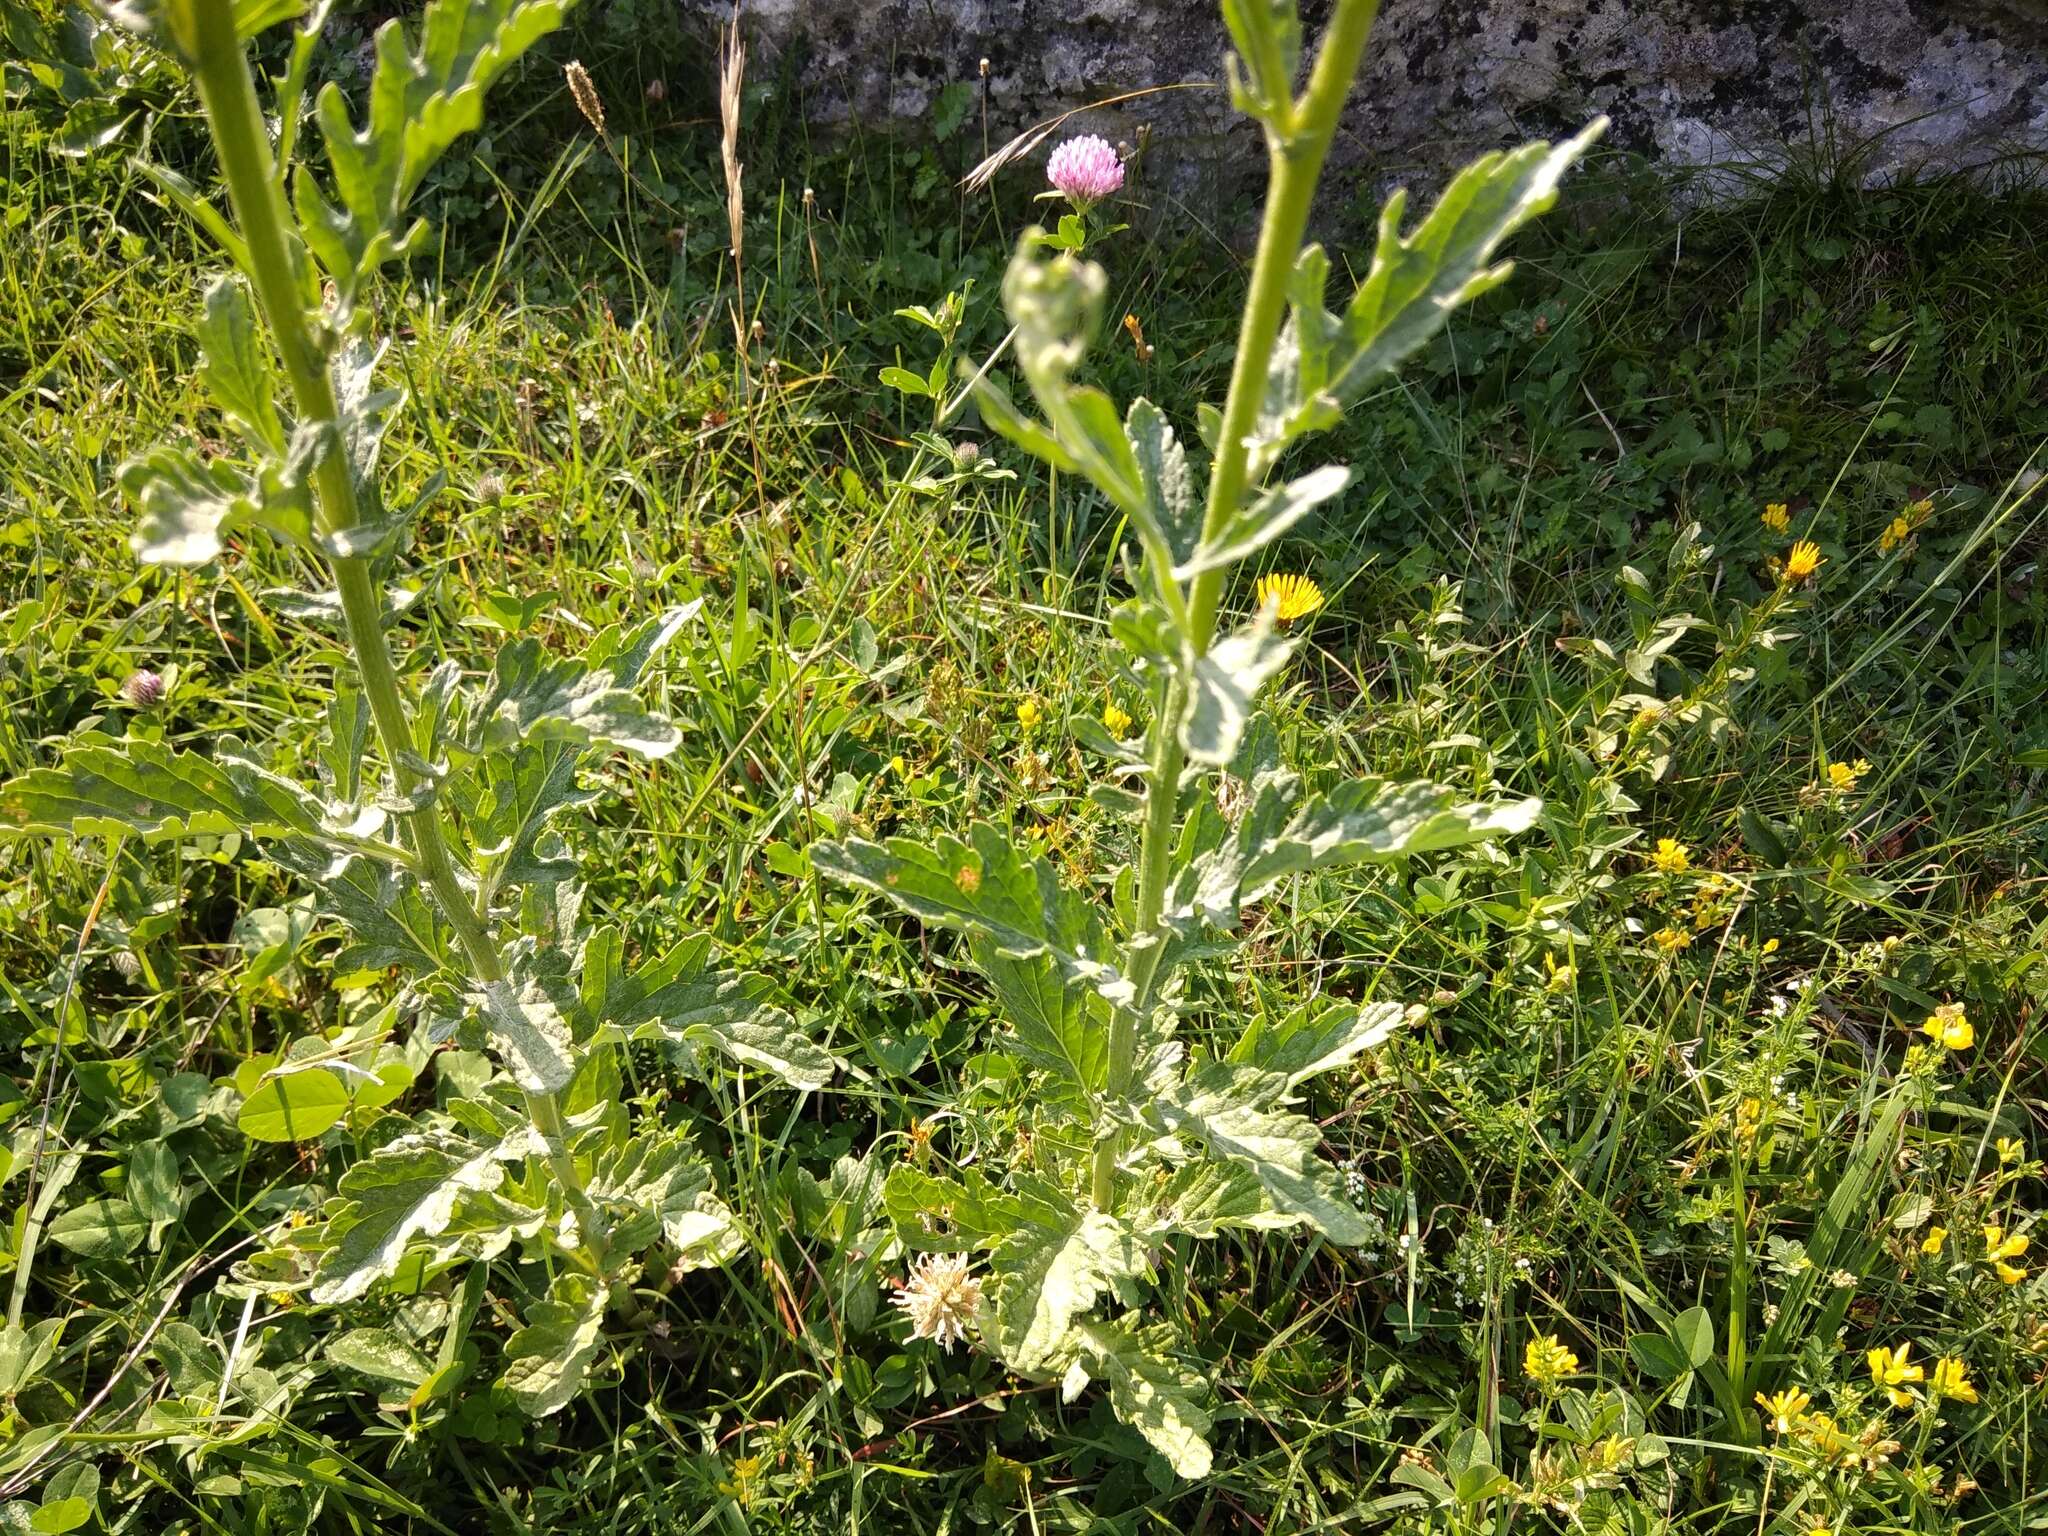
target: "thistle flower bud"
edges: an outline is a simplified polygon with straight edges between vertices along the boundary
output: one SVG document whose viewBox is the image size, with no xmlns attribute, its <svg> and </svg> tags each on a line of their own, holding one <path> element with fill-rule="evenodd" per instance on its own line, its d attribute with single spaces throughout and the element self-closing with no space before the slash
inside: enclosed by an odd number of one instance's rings
<svg viewBox="0 0 2048 1536">
<path fill-rule="evenodd" d="M 665 101 L 667 93 L 665 81 L 658 77 L 649 81 L 645 89 L 645 96 L 648 103 L 659 104 Z"/>
<path fill-rule="evenodd" d="M 478 500 L 484 503 L 494 505 L 502 501 L 506 493 L 506 485 L 502 476 L 494 472 L 488 472 L 480 477 L 476 483 L 475 494 Z"/>
<path fill-rule="evenodd" d="M 580 61 L 572 60 L 563 69 L 571 96 L 582 115 L 602 137 L 605 132 L 605 112 L 591 77 Z"/>
<path fill-rule="evenodd" d="M 120 687 L 121 698 L 133 709 L 142 710 L 152 708 L 162 700 L 165 690 L 163 679 L 156 673 L 147 669 L 139 669 L 129 674 Z"/>
<path fill-rule="evenodd" d="M 970 468 L 976 465 L 982 456 L 979 444 L 972 440 L 962 440 L 954 445 L 953 452 L 956 464 L 963 468 Z"/>
</svg>

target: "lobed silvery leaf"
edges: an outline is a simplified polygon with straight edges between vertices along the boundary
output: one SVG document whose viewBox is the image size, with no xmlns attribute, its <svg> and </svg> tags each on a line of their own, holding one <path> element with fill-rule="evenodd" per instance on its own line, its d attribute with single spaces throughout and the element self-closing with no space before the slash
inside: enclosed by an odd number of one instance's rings
<svg viewBox="0 0 2048 1536">
<path fill-rule="evenodd" d="M 283 457 L 288 437 L 273 396 L 274 369 L 263 340 L 246 282 L 238 275 L 216 277 L 205 292 L 203 316 L 196 330 L 201 349 L 200 374 L 216 404 L 252 447 L 273 456 Z"/>
<path fill-rule="evenodd" d="M 482 904 L 489 907 L 506 887 L 548 886 L 574 876 L 577 865 L 555 823 L 564 813 L 588 805 L 595 793 L 577 789 L 578 748 L 565 744 L 543 743 L 483 754 L 468 770 L 452 775 L 445 790 L 475 844 L 473 855 L 479 871 Z"/>
<path fill-rule="evenodd" d="M 0 836 L 28 834 L 80 837 L 134 833 L 149 841 L 240 833 L 261 838 L 295 834 L 311 839 L 323 837 L 323 806 L 305 789 L 245 757 L 231 739 L 211 757 L 140 739 L 118 739 L 94 732 L 80 735 L 55 766 L 34 769 L 0 787 Z"/>
<path fill-rule="evenodd" d="M 339 973 L 396 966 L 426 976 L 446 966 L 450 954 L 450 932 L 414 877 L 380 862 L 357 856 L 318 872 L 315 894 L 319 909 L 339 918 L 351 931 L 351 941 L 332 961 Z M 288 856 L 288 847 L 276 851 Z"/>
<path fill-rule="evenodd" d="M 745 1065 L 764 1069 L 800 1090 L 817 1091 L 828 1085 L 837 1064 L 831 1054 L 809 1038 L 786 1011 L 767 1000 L 771 984 L 759 974 L 721 972 L 710 963 L 711 940 L 707 934 L 684 939 L 658 958 L 627 974 L 622 963 L 623 941 L 615 927 L 597 929 L 585 943 L 580 964 L 582 1005 L 607 1037 L 634 1040 L 660 1039 L 691 1047 L 715 1050 Z"/>
<path fill-rule="evenodd" d="M 311 250 L 335 284 L 340 309 L 346 315 L 369 276 L 385 261 L 405 255 L 422 230 L 418 224 L 401 233 L 405 207 L 427 170 L 456 139 L 480 126 L 484 92 L 492 80 L 563 19 L 568 6 L 560 0 L 431 0 L 423 13 L 417 49 L 395 18 L 379 29 L 375 39 L 375 62 L 367 94 L 367 124 L 358 131 L 340 87 L 330 81 L 317 96 L 314 115 L 327 150 L 335 200 L 330 201 L 303 167 L 294 178 L 293 198 Z"/>
<path fill-rule="evenodd" d="M 1186 451 L 1161 411 L 1142 396 L 1132 402 L 1126 414 L 1125 431 L 1136 466 L 1141 500 L 1136 516 L 1147 535 L 1148 545 L 1160 549 L 1166 557 L 1163 563 L 1180 580 L 1180 567 L 1195 555 L 1204 513 L 1200 488 Z"/>
<path fill-rule="evenodd" d="M 1289 1086 L 1284 1075 L 1214 1060 L 1197 1068 L 1184 1082 L 1166 1084 L 1144 1112 L 1157 1126 L 1205 1147 L 1212 1154 L 1247 1170 L 1258 1182 L 1275 1210 L 1308 1223 L 1335 1242 L 1353 1246 L 1370 1241 L 1375 1231 L 1351 1203 L 1334 1168 L 1316 1156 L 1323 1136 L 1313 1119 L 1278 1108 Z"/>
<path fill-rule="evenodd" d="M 966 843 L 942 833 L 930 847 L 902 837 L 881 845 L 855 839 L 815 844 L 812 860 L 819 873 L 877 894 L 929 925 L 982 936 L 1001 954 L 1018 960 L 1047 954 L 1063 975 L 1093 987 L 1112 1003 L 1124 1003 L 1134 995 L 1130 984 L 1107 958 L 1115 953 L 1093 905 L 1061 887 L 1049 864 L 1020 850 L 1003 831 L 987 823 L 975 823 Z"/>
<path fill-rule="evenodd" d="M 1345 466 L 1322 467 L 1286 483 L 1271 487 L 1230 515 L 1215 538 L 1204 541 L 1173 568 L 1174 579 L 1183 581 L 1202 572 L 1232 566 L 1284 535 L 1319 505 L 1338 496 L 1352 483 L 1352 472 Z"/>
<path fill-rule="evenodd" d="M 1177 1234 L 1207 1239 L 1230 1229 L 1274 1230 L 1291 1226 L 1295 1219 L 1272 1209 L 1256 1179 L 1242 1167 L 1209 1159 L 1192 1159 L 1175 1168 L 1164 1183 L 1140 1195 L 1143 1203 L 1130 1210 L 1129 1217 L 1149 1242 Z"/>
<path fill-rule="evenodd" d="M 1291 314 L 1274 354 L 1251 442 L 1251 479 L 1260 481 L 1286 445 L 1304 433 L 1330 427 L 1348 404 L 1431 338 L 1456 308 L 1506 280 L 1512 264 L 1493 260 L 1506 237 L 1553 205 L 1561 177 L 1606 129 L 1601 117 L 1571 139 L 1555 145 L 1540 141 L 1483 156 L 1459 172 L 1412 235 L 1401 234 L 1406 193 L 1395 191 L 1382 210 L 1371 266 L 1341 318 L 1322 308 L 1329 262 L 1318 246 L 1304 249 L 1290 283 Z"/>
<path fill-rule="evenodd" d="M 1007 956 L 986 936 L 976 935 L 971 944 L 976 966 L 994 987 L 1013 1030 L 1009 1042 L 1015 1053 L 1037 1068 L 1060 1077 L 1086 1098 L 1100 1092 L 1107 1079 L 1110 1008 L 1099 992 L 1070 980 L 1048 954 L 1023 957 Z"/>
<path fill-rule="evenodd" d="M 1183 746 L 1192 762 L 1219 765 L 1228 764 L 1235 756 L 1252 712 L 1256 694 L 1268 679 L 1283 666 L 1294 644 L 1276 631 L 1270 610 L 1263 610 L 1250 625 L 1215 643 L 1206 653 L 1196 658 L 1191 670 L 1189 701 L 1180 726 Z"/>
<path fill-rule="evenodd" d="M 535 984 L 516 990 L 510 982 L 501 980 L 492 982 L 471 997 L 493 1046 L 506 1061 L 518 1086 L 529 1093 L 556 1094 L 568 1085 L 576 1070 L 572 1036 L 558 1006 Z"/>
<path fill-rule="evenodd" d="M 1297 0 L 1222 0 L 1222 13 L 1235 50 L 1225 60 L 1233 107 L 1249 116 L 1270 123 L 1292 106 L 1294 83 L 1300 64 L 1302 33 Z"/>
<path fill-rule="evenodd" d="M 1114 1292 L 1130 1307 L 1140 1302 L 1132 1283 L 1151 1273 L 1142 1242 L 1127 1224 L 1107 1212 L 1078 1206 L 1054 1187 L 1035 1179 L 1020 1198 L 1021 1221 L 994 1249 L 990 1263 L 996 1279 L 995 1304 L 996 1340 L 1006 1362 L 1019 1371 L 1040 1374 L 1060 1367 L 1072 1354 L 1071 1328 L 1105 1293 Z"/>
<path fill-rule="evenodd" d="M 716 1266 L 735 1256 L 745 1245 L 732 1213 L 715 1194 L 711 1172 L 689 1143 L 679 1135 L 658 1131 L 642 1135 L 599 1156 L 588 1190 L 592 1201 L 614 1213 L 607 1239 L 617 1251 L 639 1252 L 658 1234 L 677 1252 L 671 1268 L 684 1271 Z"/>
<path fill-rule="evenodd" d="M 928 1174 L 906 1164 L 892 1168 L 883 1186 L 883 1206 L 899 1239 L 908 1248 L 923 1251 L 959 1252 L 993 1247 L 1025 1220 L 1023 1204 L 1017 1197 L 994 1186 L 979 1169 L 965 1168 L 958 1179 Z"/>
<path fill-rule="evenodd" d="M 363 1297 L 375 1283 L 396 1273 L 413 1241 L 447 1234 L 462 1201 L 496 1192 L 504 1178 L 503 1164 L 530 1154 L 533 1136 L 523 1128 L 502 1142 L 485 1147 L 439 1131 L 414 1132 L 396 1139 L 350 1167 L 338 1181 L 339 1208 L 329 1219 L 325 1233 L 326 1248 L 316 1272 L 312 1298 L 325 1306 Z"/>
<path fill-rule="evenodd" d="M 547 1298 L 528 1307 L 524 1325 L 506 1341 L 504 1356 L 506 1364 L 499 1380 L 531 1418 L 547 1417 L 573 1401 L 602 1345 L 602 1323 L 608 1300 L 608 1286 L 589 1276 L 570 1269 L 555 1276 Z"/>
<path fill-rule="evenodd" d="M 1078 1351 L 1062 1382 L 1063 1398 L 1071 1402 L 1091 1379 L 1103 1381 L 1109 1388 L 1111 1406 L 1119 1419 L 1138 1431 L 1181 1478 L 1198 1479 L 1209 1475 L 1213 1453 L 1207 1439 L 1212 1420 L 1201 1404 L 1208 1391 L 1204 1375 L 1179 1364 L 1171 1355 L 1176 1343 L 1170 1324 L 1137 1329 L 1114 1323 L 1083 1320 L 1074 1326 Z"/>
<path fill-rule="evenodd" d="M 670 719 L 644 706 L 633 690 L 652 661 L 695 615 L 702 604 L 694 602 L 627 631 L 614 627 L 601 634 L 583 658 L 550 658 L 536 637 L 521 637 L 499 651 L 485 695 L 473 714 L 465 745 L 473 752 L 527 742 L 556 742 L 619 748 L 650 758 L 664 757 L 681 742 L 681 732 Z"/>
<path fill-rule="evenodd" d="M 121 488 L 140 510 L 138 524 L 128 543 L 143 563 L 187 567 L 204 565 L 221 555 L 225 536 L 246 529 L 262 529 L 294 543 L 311 539 L 313 522 L 309 476 L 324 447 L 325 435 L 312 428 L 294 434 L 287 457 L 262 459 L 251 472 L 223 459 L 206 460 L 192 445 L 164 443 L 124 463 L 117 472 Z"/>
</svg>

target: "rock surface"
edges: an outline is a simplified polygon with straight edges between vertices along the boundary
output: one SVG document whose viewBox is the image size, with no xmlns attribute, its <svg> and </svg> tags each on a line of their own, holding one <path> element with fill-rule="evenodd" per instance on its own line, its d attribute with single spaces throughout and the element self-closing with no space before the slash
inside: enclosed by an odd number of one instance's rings
<svg viewBox="0 0 2048 1536">
<path fill-rule="evenodd" d="M 1487 148 L 1573 129 L 1598 112 L 1613 118 L 1609 143 L 1675 167 L 1707 167 L 1721 183 L 1801 156 L 1844 167 L 1866 182 L 1921 169 L 1994 164 L 2010 153 L 2048 150 L 2048 7 L 2039 0 L 1387 0 L 1333 159 L 1376 180 L 1409 177 L 1423 181 Z M 819 122 L 920 123 L 957 81 L 970 88 L 969 129 L 978 135 L 984 96 L 991 142 L 998 144 L 1044 117 L 1146 87 L 1220 81 L 1225 40 L 1214 0 L 746 0 L 743 23 L 754 47 L 769 56 L 798 45 L 806 110 Z M 1217 87 L 1172 90 L 1082 112 L 1069 126 L 1131 143 L 1150 128 L 1144 183 L 1202 216 L 1229 209 L 1243 169 L 1259 170 L 1258 144 Z M 1307 0 L 1303 10 L 1317 35 L 1329 0 Z M 723 0 L 682 0 L 701 15 L 725 15 Z"/>
</svg>

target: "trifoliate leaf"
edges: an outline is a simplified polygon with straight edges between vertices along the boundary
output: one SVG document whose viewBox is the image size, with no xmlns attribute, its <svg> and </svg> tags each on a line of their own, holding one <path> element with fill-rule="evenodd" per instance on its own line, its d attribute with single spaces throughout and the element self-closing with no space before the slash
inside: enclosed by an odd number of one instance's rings
<svg viewBox="0 0 2048 1536">
<path fill-rule="evenodd" d="M 546 1300 L 534 1303 L 527 1311 L 525 1324 L 506 1341 L 504 1356 L 507 1363 L 499 1383 L 511 1392 L 528 1415 L 539 1419 L 558 1411 L 574 1398 L 602 1344 L 601 1330 L 608 1294 L 606 1287 L 580 1272 L 566 1271 L 556 1276 Z"/>
<path fill-rule="evenodd" d="M 1194 1139 L 1215 1155 L 1244 1168 L 1256 1178 L 1276 1210 L 1307 1222 L 1336 1242 L 1354 1246 L 1371 1241 L 1376 1231 L 1349 1201 L 1337 1171 L 1317 1156 L 1323 1136 L 1314 1120 L 1275 1107 L 1288 1086 L 1284 1077 L 1216 1060 L 1197 1068 L 1184 1083 L 1166 1084 L 1146 1112 L 1161 1128 Z"/>
</svg>

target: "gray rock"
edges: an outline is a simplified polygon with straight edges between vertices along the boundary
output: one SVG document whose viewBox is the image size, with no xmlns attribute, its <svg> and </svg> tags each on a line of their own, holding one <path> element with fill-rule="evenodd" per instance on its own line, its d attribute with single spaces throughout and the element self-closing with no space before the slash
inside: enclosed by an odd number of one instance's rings
<svg viewBox="0 0 2048 1536">
<path fill-rule="evenodd" d="M 1332 160 L 1375 183 L 1408 178 L 1427 184 L 1482 150 L 1574 129 L 1598 112 L 1613 118 L 1609 142 L 1675 168 L 1711 168 L 1720 185 L 1804 155 L 1872 181 L 1915 171 L 1992 165 L 2012 153 L 2048 150 L 2048 5 L 2026 0 L 1387 0 Z M 1163 206 L 1225 221 L 1263 165 L 1256 134 L 1231 112 L 1220 84 L 1225 40 L 1214 0 L 747 0 L 744 25 L 759 58 L 801 45 L 805 108 L 820 122 L 917 125 L 950 82 L 970 82 L 977 100 L 966 131 L 978 134 L 982 105 L 995 145 L 1052 114 L 1087 107 L 1064 128 L 1131 142 L 1148 126 L 1147 163 L 1133 185 Z M 1091 109 L 1114 94 L 1211 81 Z M 696 14 L 723 18 L 724 0 L 682 0 Z M 1329 0 L 1310 0 L 1305 9 L 1317 34 Z"/>
</svg>

